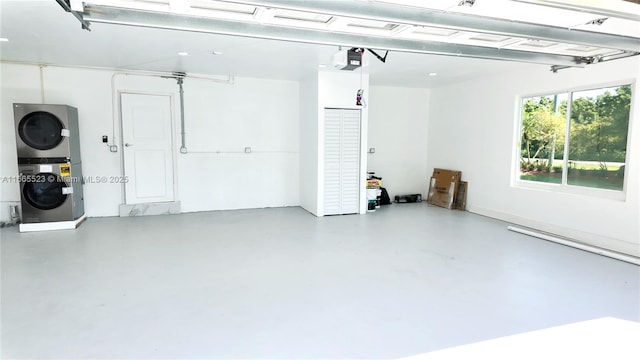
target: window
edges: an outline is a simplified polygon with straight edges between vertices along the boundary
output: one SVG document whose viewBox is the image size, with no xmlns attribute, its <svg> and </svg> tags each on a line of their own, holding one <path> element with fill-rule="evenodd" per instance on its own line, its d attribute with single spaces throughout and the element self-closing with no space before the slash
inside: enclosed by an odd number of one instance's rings
<svg viewBox="0 0 640 360">
<path fill-rule="evenodd" d="M 519 179 L 532 182 L 542 182 L 568 186 L 605 189 L 619 191 L 623 190 L 627 149 L 632 88 L 630 84 L 616 86 L 552 94 L 543 96 L 527 97 L 522 99 L 519 149 Z"/>
</svg>

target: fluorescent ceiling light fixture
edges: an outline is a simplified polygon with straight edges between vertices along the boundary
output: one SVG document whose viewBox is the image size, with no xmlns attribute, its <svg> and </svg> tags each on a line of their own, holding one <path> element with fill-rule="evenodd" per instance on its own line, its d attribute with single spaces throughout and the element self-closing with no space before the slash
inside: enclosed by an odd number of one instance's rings
<svg viewBox="0 0 640 360">
<path fill-rule="evenodd" d="M 525 46 L 537 48 L 545 48 L 557 45 L 559 43 L 536 40 L 529 40 L 525 42 L 520 45 Z"/>
<path fill-rule="evenodd" d="M 478 34 L 473 36 L 469 39 L 473 40 L 484 41 L 484 42 L 495 43 L 501 42 L 512 39 L 511 38 L 497 35 L 482 34 Z"/>
<path fill-rule="evenodd" d="M 580 46 L 576 46 L 574 47 L 569 47 L 567 50 L 583 52 L 591 52 L 600 50 L 602 48 L 592 47 Z"/>
<path fill-rule="evenodd" d="M 179 51 L 181 52 L 177 52 L 177 55 L 182 56 L 188 56 L 189 54 L 190 53 L 183 51 Z"/>
<path fill-rule="evenodd" d="M 446 10 L 458 6 L 461 0 L 433 0 L 429 1 L 421 0 L 374 0 L 375 2 L 384 3 L 388 3 L 407 7 L 426 8 L 445 11 Z"/>
<path fill-rule="evenodd" d="M 437 73 L 435 72 L 430 72 L 428 75 L 428 76 L 433 77 L 433 76 L 437 76 Z"/>
<path fill-rule="evenodd" d="M 333 17 L 330 15 L 320 14 L 307 12 L 287 10 L 277 10 L 274 16 L 276 18 L 288 20 L 301 21 L 311 22 L 318 23 L 327 23 Z"/>
<path fill-rule="evenodd" d="M 256 7 L 254 6 L 236 3 L 232 3 L 220 1 L 206 0 L 191 0 L 190 6 L 193 8 L 209 10 L 213 10 L 225 12 L 243 14 L 252 15 L 255 13 Z"/>
<path fill-rule="evenodd" d="M 221 51 L 214 50 L 213 52 L 212 50 L 212 55 L 221 55 L 224 53 Z"/>
<path fill-rule="evenodd" d="M 350 22 L 349 21 L 348 26 L 368 29 L 385 30 L 392 30 L 400 25 L 392 23 L 378 21 L 364 20 L 354 20 Z"/>
<path fill-rule="evenodd" d="M 430 54 L 459 56 L 500 60 L 527 62 L 552 65 L 558 65 L 576 67 L 583 67 L 586 63 L 582 58 L 570 55 L 544 54 L 521 50 L 501 49 L 486 47 L 421 40 L 397 39 L 390 36 L 380 36 L 339 32 L 330 33 L 326 31 L 291 27 L 272 24 L 261 24 L 257 22 L 242 22 L 229 20 L 204 18 L 182 14 L 171 14 L 160 12 L 149 12 L 105 6 L 85 5 L 84 19 L 93 22 L 146 27 L 228 35 L 328 45 L 346 46 L 351 47 L 356 44 L 364 48 Z"/>
<path fill-rule="evenodd" d="M 605 48 L 619 50 L 622 57 L 640 54 L 638 46 L 639 37 L 614 34 L 476 15 L 483 7 L 474 6 L 472 14 L 427 9 L 423 7 L 410 7 L 385 1 L 238 0 L 221 1 L 181 0 L 190 4 L 191 11 L 181 13 L 149 10 L 160 6 L 168 9 L 169 0 L 85 0 L 82 17 L 85 21 L 228 35 L 317 44 L 367 48 L 419 53 L 526 62 L 565 66 L 583 66 L 591 63 L 592 57 L 603 54 L 563 53 L 557 47 L 582 46 L 592 48 Z M 575 12 L 583 18 L 578 24 L 585 24 L 590 14 Z M 445 0 L 455 6 L 460 0 Z M 531 44 L 530 38 L 540 43 Z M 531 8 L 546 8 L 532 5 Z M 410 0 L 396 0 L 406 3 Z"/>
<path fill-rule="evenodd" d="M 582 45 L 614 48 L 632 52 L 638 52 L 638 37 L 632 37 L 572 29 L 566 27 L 542 25 L 529 22 L 514 21 L 492 17 L 433 10 L 425 8 L 413 8 L 407 12 L 407 7 L 389 3 L 356 1 L 319 1 L 297 0 L 233 0 L 233 2 L 248 4 L 261 7 L 304 11 L 332 15 L 336 17 L 347 17 L 356 18 L 366 21 L 379 21 L 392 24 L 402 24 L 437 27 L 501 35 L 511 37 L 535 38 L 543 40 Z"/>
<path fill-rule="evenodd" d="M 416 27 L 413 29 L 413 33 L 420 34 L 446 37 L 451 36 L 459 32 L 458 30 L 446 29 L 442 28 L 426 27 Z"/>
<path fill-rule="evenodd" d="M 0 42 L 7 42 L 10 41 L 6 38 L 0 38 Z"/>
</svg>

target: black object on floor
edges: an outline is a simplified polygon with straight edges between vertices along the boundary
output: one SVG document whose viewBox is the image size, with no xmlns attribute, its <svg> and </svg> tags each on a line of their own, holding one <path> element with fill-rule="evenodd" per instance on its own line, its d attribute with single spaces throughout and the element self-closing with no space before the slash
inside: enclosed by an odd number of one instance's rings
<svg viewBox="0 0 640 360">
<path fill-rule="evenodd" d="M 380 205 L 389 205 L 391 204 L 391 200 L 387 191 L 386 188 L 382 187 L 381 188 L 381 194 L 379 199 L 380 203 Z"/>
<path fill-rule="evenodd" d="M 395 202 L 400 203 L 410 203 L 421 202 L 422 200 L 422 195 L 420 194 L 410 194 L 406 195 L 396 195 L 395 198 Z"/>
</svg>

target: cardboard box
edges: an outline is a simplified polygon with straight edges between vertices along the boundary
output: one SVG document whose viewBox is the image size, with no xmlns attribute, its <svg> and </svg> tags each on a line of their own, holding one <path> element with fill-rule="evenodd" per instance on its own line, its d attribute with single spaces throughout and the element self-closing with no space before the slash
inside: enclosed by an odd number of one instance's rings
<svg viewBox="0 0 640 360">
<path fill-rule="evenodd" d="M 432 175 L 436 180 L 436 190 L 440 192 L 448 192 L 452 182 L 456 185 L 456 189 L 461 179 L 461 171 L 457 171 L 444 169 L 435 168 Z"/>
<path fill-rule="evenodd" d="M 429 193 L 426 201 L 430 204 L 442 207 L 449 209 L 453 209 L 456 203 L 456 199 L 458 194 L 458 190 L 461 178 L 461 172 L 459 171 L 436 168 L 433 172 L 433 175 L 430 180 Z"/>
<path fill-rule="evenodd" d="M 455 209 L 464 211 L 466 208 L 466 201 L 468 185 L 468 182 L 464 181 L 460 181 L 460 183 L 458 187 L 457 194 L 454 206 Z"/>
<path fill-rule="evenodd" d="M 429 195 L 427 201 L 430 204 L 442 207 L 449 209 L 452 209 L 455 201 L 454 197 L 455 193 L 455 185 L 450 185 L 446 187 L 440 183 L 438 188 L 438 183 L 436 178 L 432 176 L 430 184 Z"/>
</svg>

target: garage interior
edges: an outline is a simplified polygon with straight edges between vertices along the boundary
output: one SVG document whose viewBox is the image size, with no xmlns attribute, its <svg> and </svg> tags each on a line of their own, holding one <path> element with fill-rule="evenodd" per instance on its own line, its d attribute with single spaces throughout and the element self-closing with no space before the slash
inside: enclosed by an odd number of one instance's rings
<svg viewBox="0 0 640 360">
<path fill-rule="evenodd" d="M 424 354 L 425 359 L 481 342 L 499 341 L 492 349 L 472 347 L 470 356 L 551 357 L 564 353 L 630 359 L 640 355 L 634 341 L 640 334 L 640 143 L 638 79 L 640 72 L 640 5 L 637 1 L 471 0 L 299 1 L 295 0 L 231 1 L 198 0 L 4 1 L 0 1 L 0 169 L 1 303 L 0 356 L 6 358 L 400 358 Z M 553 166 L 557 158 L 563 175 L 557 184 L 533 181 L 522 174 L 524 102 L 555 94 L 569 94 L 567 120 L 581 91 L 629 87 L 622 160 L 616 160 L 619 189 L 571 185 L 571 126 L 566 127 L 565 159 L 547 149 Z M 78 109 L 85 221 L 75 229 L 21 232 L 18 223 L 23 209 L 13 104 L 64 104 Z M 428 198 L 433 169 L 459 169 L 468 185 L 465 211 L 451 210 L 421 202 L 368 208 L 366 182 L 369 171 L 380 177 L 390 196 L 419 193 Z M 552 340 L 537 338 L 514 348 L 500 338 L 567 329 Z M 148 134 L 160 134 L 165 151 L 161 157 L 145 156 L 142 145 Z M 355 158 L 340 152 L 337 165 L 330 160 L 334 129 L 342 149 L 350 146 Z M 362 61 L 351 69 L 340 57 L 353 51 Z M 611 177 L 609 159 L 594 164 Z M 340 166 L 340 177 L 328 181 L 333 166 Z M 508 230 L 514 227 L 537 233 L 538 237 Z M 572 324 L 585 324 L 586 331 L 572 330 Z"/>
</svg>

